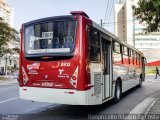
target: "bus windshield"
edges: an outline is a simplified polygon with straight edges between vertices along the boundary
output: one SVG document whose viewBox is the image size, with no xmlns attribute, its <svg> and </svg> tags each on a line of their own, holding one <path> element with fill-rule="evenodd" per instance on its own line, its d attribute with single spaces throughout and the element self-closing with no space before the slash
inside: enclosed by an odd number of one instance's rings
<svg viewBox="0 0 160 120">
<path fill-rule="evenodd" d="M 61 53 L 72 52 L 75 42 L 76 21 L 75 20 L 71 20 L 69 21 L 55 21 L 32 24 L 33 25 L 27 26 L 25 28 L 24 38 L 25 40 L 25 50 L 26 54 L 32 54 L 57 53 Z"/>
</svg>

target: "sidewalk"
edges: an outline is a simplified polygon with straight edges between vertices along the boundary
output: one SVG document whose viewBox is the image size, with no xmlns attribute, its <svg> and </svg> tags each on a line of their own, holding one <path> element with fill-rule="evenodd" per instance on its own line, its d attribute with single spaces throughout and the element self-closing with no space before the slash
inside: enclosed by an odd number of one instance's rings
<svg viewBox="0 0 160 120">
<path fill-rule="evenodd" d="M 160 120 L 160 92 L 158 93 L 153 95 L 153 99 L 154 97 L 155 99 L 149 106 L 145 112 L 146 115 L 148 116 L 146 120 Z M 160 81 L 158 80 L 160 80 L 160 76 L 157 77 L 157 79 L 155 79 L 155 75 L 146 75 L 146 80 L 153 79 Z"/>
<path fill-rule="evenodd" d="M 7 76 L 3 75 L 2 77 L 0 74 L 0 80 L 4 81 L 8 80 L 12 80 L 13 78 L 13 76 L 9 75 Z"/>
<path fill-rule="evenodd" d="M 147 113 L 150 114 L 159 114 L 160 116 L 160 98 L 154 102 L 153 103 L 152 105 L 151 103 L 151 108 L 149 112 Z"/>
<path fill-rule="evenodd" d="M 6 85 L 14 83 L 15 83 L 19 82 L 16 80 L 18 79 L 13 76 L 0 76 L 1 77 L 0 80 L 0 86 Z"/>
</svg>

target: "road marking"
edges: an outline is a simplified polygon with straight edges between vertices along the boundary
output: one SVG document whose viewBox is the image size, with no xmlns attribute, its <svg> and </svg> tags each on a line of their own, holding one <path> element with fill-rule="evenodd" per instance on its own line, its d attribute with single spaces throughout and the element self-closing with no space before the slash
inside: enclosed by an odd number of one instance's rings
<svg viewBox="0 0 160 120">
<path fill-rule="evenodd" d="M 1 88 L 0 91 L 2 91 L 6 89 L 14 88 L 17 87 L 18 89 L 18 86 L 13 86 L 9 87 Z"/>
<path fill-rule="evenodd" d="M 0 101 L 0 104 L 6 102 L 19 98 L 20 97 L 16 97 L 2 101 Z"/>
</svg>

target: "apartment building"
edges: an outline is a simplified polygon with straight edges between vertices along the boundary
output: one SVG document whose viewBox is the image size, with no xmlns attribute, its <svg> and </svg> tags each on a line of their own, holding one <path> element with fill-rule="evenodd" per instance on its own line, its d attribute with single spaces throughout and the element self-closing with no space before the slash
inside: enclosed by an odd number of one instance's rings
<svg viewBox="0 0 160 120">
<path fill-rule="evenodd" d="M 14 9 L 10 6 L 6 0 L 0 0 L 0 17 L 2 17 L 6 23 L 7 22 L 12 28 L 13 26 L 14 12 Z"/>
<path fill-rule="evenodd" d="M 5 75 L 9 74 L 13 71 L 15 71 L 18 66 L 18 60 L 19 60 L 18 56 L 19 58 L 18 54 L 8 54 L 10 53 L 6 54 L 0 57 L 0 75 L 3 75 L 1 74 Z M 0 17 L 2 17 L 6 23 L 7 23 L 11 26 L 9 27 L 13 27 L 14 14 L 14 10 L 12 6 L 11 8 L 11 5 L 5 0 L 0 0 Z M 9 44 L 5 46 L 11 49 L 15 48 L 19 48 L 19 36 L 18 34 L 16 40 L 13 41 L 12 39 L 11 42 L 7 43 Z"/>
</svg>

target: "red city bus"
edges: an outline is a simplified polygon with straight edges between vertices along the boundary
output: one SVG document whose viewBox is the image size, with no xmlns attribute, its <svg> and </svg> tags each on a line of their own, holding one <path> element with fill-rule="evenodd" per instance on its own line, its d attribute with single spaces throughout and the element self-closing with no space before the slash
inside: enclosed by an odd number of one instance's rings
<svg viewBox="0 0 160 120">
<path fill-rule="evenodd" d="M 20 62 L 20 74 L 19 78 L 20 92 L 20 97 L 23 99 L 35 101 L 54 103 L 77 105 L 92 105 L 101 104 L 113 98 L 117 103 L 120 99 L 122 93 L 136 86 L 141 86 L 145 76 L 144 62 L 145 60 L 143 53 L 132 47 L 126 43 L 120 40 L 115 36 L 94 22 L 90 19 L 87 14 L 81 11 L 72 11 L 71 15 L 50 17 L 36 20 L 23 24 L 21 30 L 21 39 Z"/>
</svg>

